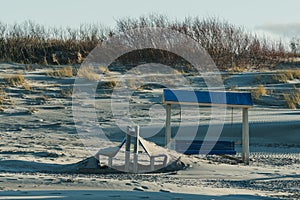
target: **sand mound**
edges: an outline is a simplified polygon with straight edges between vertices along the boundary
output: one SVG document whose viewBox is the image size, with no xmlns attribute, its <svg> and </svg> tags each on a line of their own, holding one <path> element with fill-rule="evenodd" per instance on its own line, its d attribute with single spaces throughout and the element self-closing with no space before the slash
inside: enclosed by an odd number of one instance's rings
<svg viewBox="0 0 300 200">
<path fill-rule="evenodd" d="M 65 168 L 65 172 L 82 173 L 94 173 L 98 174 L 117 173 L 127 173 L 123 171 L 125 166 L 123 165 L 116 167 L 110 168 L 107 166 L 99 166 L 98 161 L 95 157 L 90 157 L 88 158 L 83 160 L 77 163 L 73 164 L 70 165 Z M 181 158 L 178 158 L 178 159 L 174 161 L 169 163 L 166 167 L 158 166 L 157 167 L 155 171 L 148 171 L 149 173 L 157 172 L 162 173 L 176 171 L 182 170 L 187 168 L 189 165 L 181 160 Z M 138 166 L 141 168 L 145 168 L 145 166 L 141 165 Z M 145 171 L 141 170 L 141 172 L 147 172 L 147 171 L 146 169 Z"/>
</svg>

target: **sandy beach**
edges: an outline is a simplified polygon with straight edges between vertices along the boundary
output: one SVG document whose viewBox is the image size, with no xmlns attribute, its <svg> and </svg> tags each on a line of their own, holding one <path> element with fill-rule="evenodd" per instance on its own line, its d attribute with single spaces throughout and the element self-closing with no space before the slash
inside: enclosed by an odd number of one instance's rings
<svg viewBox="0 0 300 200">
<path fill-rule="evenodd" d="M 5 90 L 5 102 L 2 103 L 0 117 L 0 199 L 159 199 L 296 199 L 300 199 L 299 185 L 300 181 L 300 111 L 289 109 L 283 104 L 274 105 L 273 103 L 281 92 L 295 87 L 299 89 L 299 83 L 295 81 L 284 84 L 280 83 L 266 84 L 265 88 L 272 88 L 273 95 L 263 95 L 249 112 L 250 134 L 250 165 L 244 165 L 241 161 L 241 124 L 242 114 L 240 109 L 227 109 L 224 116 L 225 122 L 220 139 L 234 141 L 237 154 L 231 156 L 209 155 L 193 155 L 189 156 L 170 151 L 170 163 L 180 159 L 181 169 L 160 173 L 156 172 L 139 174 L 129 173 L 110 173 L 106 168 L 93 170 L 94 166 L 91 153 L 98 148 L 104 148 L 119 144 L 125 135 L 122 131 L 114 126 L 115 120 L 113 115 L 109 110 L 111 88 L 99 88 L 94 105 L 87 99 L 82 107 L 87 109 L 91 107 L 96 108 L 100 126 L 111 142 L 104 141 L 87 150 L 86 145 L 78 135 L 76 129 L 72 111 L 72 96 L 67 92 L 73 89 L 74 78 L 53 78 L 46 74 L 48 69 L 38 66 L 32 70 L 26 70 L 25 65 L 6 63 L 0 65 L 0 72 L 1 82 L 8 74 L 22 74 L 30 86 L 29 90 L 21 86 L 8 86 Z M 162 88 L 144 88 L 135 93 L 131 100 L 136 105 L 132 109 L 131 118 L 141 125 L 141 136 L 153 143 L 163 146 L 164 142 L 164 132 L 165 110 L 160 108 L 151 113 L 149 110 L 153 104 L 161 104 Z M 185 109 L 189 112 L 182 113 L 175 107 L 172 111 L 172 133 L 174 137 L 180 125 L 183 136 L 189 137 L 191 130 L 197 129 L 196 139 L 202 139 L 208 127 L 207 123 L 210 119 L 211 108 L 207 107 L 200 108 L 200 120 L 199 127 L 193 127 L 196 120 L 193 107 Z M 246 73 L 225 74 L 224 83 L 226 88 L 237 87 L 241 90 L 251 89 L 253 82 L 257 80 L 257 75 L 269 77 L 273 72 L 248 72 Z M 95 121 L 88 124 L 84 124 L 84 129 L 89 137 L 87 141 L 98 141 L 94 134 Z M 124 162 L 124 149 L 122 149 L 113 163 L 116 165 Z M 100 164 L 107 165 L 107 160 L 103 159 Z M 201 84 L 195 80 L 194 84 L 200 88 Z M 119 73 L 115 73 L 111 75 L 118 79 Z M 147 126 L 152 119 L 152 126 Z M 145 164 L 150 161 L 145 158 Z"/>
</svg>

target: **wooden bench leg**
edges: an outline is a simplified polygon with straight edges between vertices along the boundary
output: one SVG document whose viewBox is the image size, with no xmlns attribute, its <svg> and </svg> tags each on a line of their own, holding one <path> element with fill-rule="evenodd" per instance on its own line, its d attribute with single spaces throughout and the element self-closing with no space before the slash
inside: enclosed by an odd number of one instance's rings
<svg viewBox="0 0 300 200">
<path fill-rule="evenodd" d="M 112 163 L 113 157 L 109 157 L 108 162 L 108 167 L 112 168 L 110 167 L 112 167 Z"/>
<path fill-rule="evenodd" d="M 164 156 L 163 165 L 165 168 L 167 166 L 168 158 L 168 156 Z"/>
<path fill-rule="evenodd" d="M 101 167 L 100 158 L 100 154 L 96 154 L 95 156 L 98 161 L 97 164 L 96 168 L 100 168 Z"/>
<path fill-rule="evenodd" d="M 150 159 L 151 172 L 152 171 L 156 170 L 155 169 L 154 165 L 155 161 L 155 157 L 151 156 Z"/>
<path fill-rule="evenodd" d="M 125 171 L 128 171 L 129 170 L 130 162 L 130 153 L 131 152 L 127 151 L 125 153 Z"/>
<path fill-rule="evenodd" d="M 134 173 L 137 173 L 138 171 L 138 155 L 136 152 L 134 155 Z"/>
</svg>

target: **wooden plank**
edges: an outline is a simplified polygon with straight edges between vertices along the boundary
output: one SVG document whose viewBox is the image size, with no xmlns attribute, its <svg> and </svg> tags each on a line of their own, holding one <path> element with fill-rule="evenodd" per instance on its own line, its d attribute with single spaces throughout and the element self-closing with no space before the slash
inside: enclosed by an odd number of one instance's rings
<svg viewBox="0 0 300 200">
<path fill-rule="evenodd" d="M 139 143 L 139 135 L 140 127 L 138 126 L 136 126 L 135 129 L 134 147 L 134 172 L 137 173 L 138 171 L 138 159 Z"/>
<path fill-rule="evenodd" d="M 250 108 L 254 106 L 242 105 L 225 104 L 220 104 L 206 103 L 190 102 L 186 102 L 170 101 L 165 101 L 162 103 L 166 104 L 181 105 L 189 105 L 193 106 L 191 105 L 207 106 L 213 106 L 224 107 L 241 108 Z"/>
<path fill-rule="evenodd" d="M 181 153 L 188 154 L 188 155 L 201 153 L 200 149 L 204 152 L 208 152 L 208 154 L 236 154 L 234 142 L 230 141 L 209 141 L 195 140 L 191 141 L 187 140 L 175 140 L 175 150 Z"/>
<path fill-rule="evenodd" d="M 125 155 L 125 171 L 128 171 L 129 170 L 130 160 L 130 150 L 131 146 L 130 148 L 131 144 L 131 135 L 129 133 L 129 129 L 128 132 L 126 135 L 126 139 L 125 150 L 126 148 Z"/>
<path fill-rule="evenodd" d="M 167 104 L 166 107 L 166 120 L 165 135 L 165 144 L 166 148 L 170 148 L 171 132 L 171 104 Z"/>
<path fill-rule="evenodd" d="M 253 105 L 251 94 L 250 92 L 243 92 L 221 91 L 216 91 L 182 90 L 176 90 L 164 89 L 163 92 L 163 102 L 174 102 L 189 103 L 193 103 L 207 105 L 221 105 L 225 106 L 230 105 L 235 105 L 239 107 L 242 106 L 252 107 Z"/>
<path fill-rule="evenodd" d="M 247 108 L 243 108 L 242 113 L 243 122 L 242 133 L 242 158 L 243 162 L 247 165 L 249 165 L 249 153 L 250 155 L 249 148 L 249 131 L 248 114 L 248 110 Z"/>
</svg>

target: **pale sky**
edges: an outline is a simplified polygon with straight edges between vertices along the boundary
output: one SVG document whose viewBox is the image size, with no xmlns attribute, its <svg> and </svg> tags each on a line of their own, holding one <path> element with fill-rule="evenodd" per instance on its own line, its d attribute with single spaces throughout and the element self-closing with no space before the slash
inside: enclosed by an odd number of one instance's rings
<svg viewBox="0 0 300 200">
<path fill-rule="evenodd" d="M 38 23 L 51 26 L 65 26 L 76 27 L 84 23 L 97 23 L 112 27 L 115 25 L 115 20 L 124 17 L 137 17 L 151 13 L 163 14 L 174 19 L 183 19 L 188 16 L 211 17 L 217 17 L 228 21 L 233 24 L 245 26 L 247 29 L 261 31 L 279 35 L 292 37 L 296 35 L 300 35 L 300 0 L 284 0 L 279 1 L 273 0 L 179 0 L 105 0 L 46 0 L 0 0 L 0 21 L 9 24 L 26 20 L 32 20 Z"/>
</svg>

